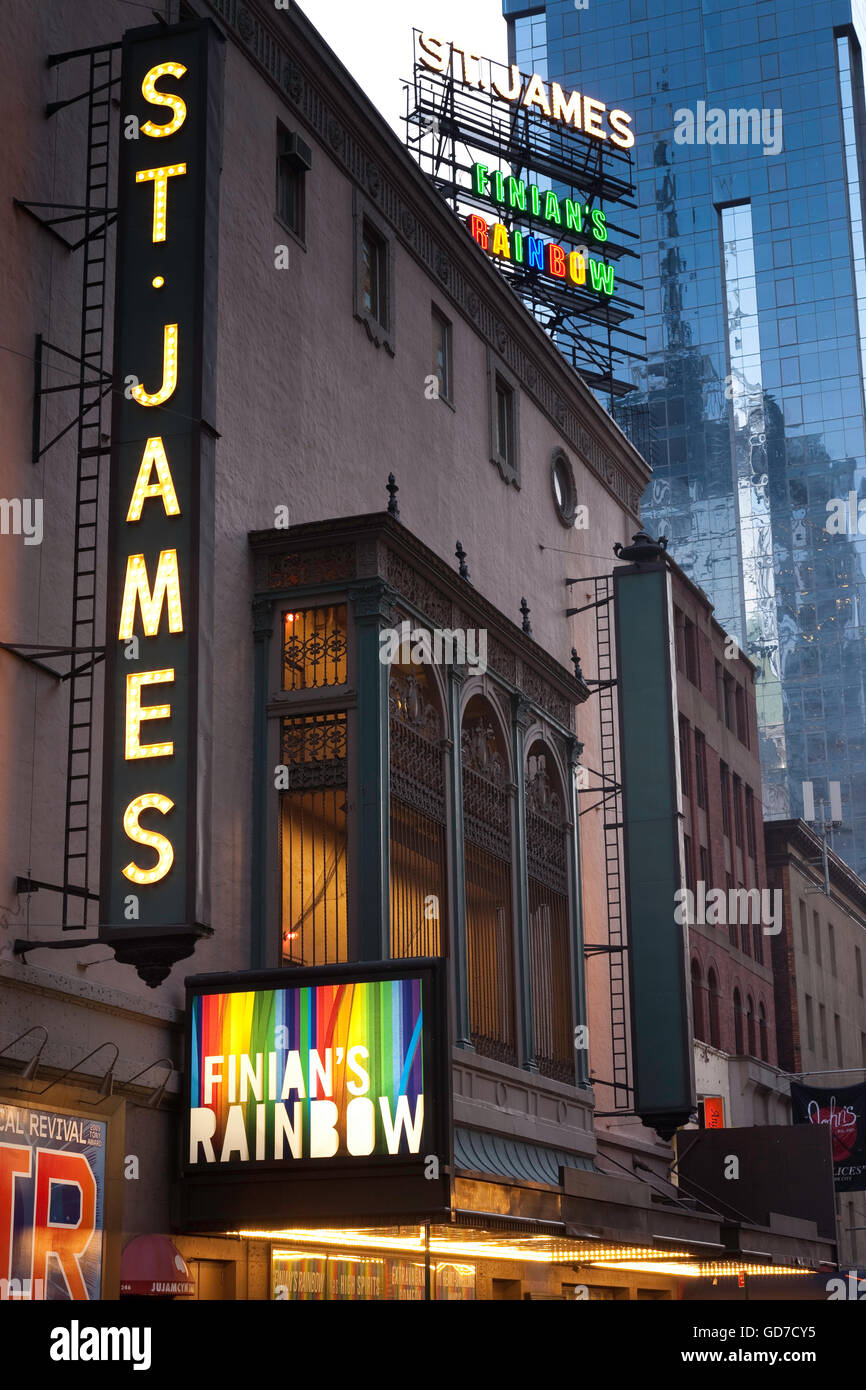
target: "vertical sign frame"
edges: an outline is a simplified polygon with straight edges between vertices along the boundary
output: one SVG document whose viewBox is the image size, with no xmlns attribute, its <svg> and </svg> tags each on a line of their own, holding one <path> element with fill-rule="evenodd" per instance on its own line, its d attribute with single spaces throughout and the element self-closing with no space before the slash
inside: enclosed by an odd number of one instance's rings
<svg viewBox="0 0 866 1390">
<path fill-rule="evenodd" d="M 694 1113 L 696 1101 L 688 968 L 688 926 L 675 923 L 675 893 L 684 883 L 676 680 L 674 663 L 671 579 L 666 561 L 618 566 L 613 572 L 623 817 L 623 850 L 628 928 L 628 963 L 635 1112 L 665 1140 Z"/>
<path fill-rule="evenodd" d="M 206 20 L 128 31 L 123 38 L 110 491 L 100 909 L 100 938 L 155 987 L 210 929 L 208 847 L 210 807 L 211 672 L 219 170 L 224 41 L 213 22 Z"/>
</svg>

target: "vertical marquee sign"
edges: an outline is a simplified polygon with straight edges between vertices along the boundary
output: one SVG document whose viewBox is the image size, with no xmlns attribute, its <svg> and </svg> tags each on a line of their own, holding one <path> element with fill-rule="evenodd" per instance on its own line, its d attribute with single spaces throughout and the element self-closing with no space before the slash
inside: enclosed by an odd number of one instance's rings
<svg viewBox="0 0 866 1390">
<path fill-rule="evenodd" d="M 112 422 L 100 936 L 153 987 L 164 979 L 175 961 L 189 955 L 208 928 L 206 844 L 209 807 L 210 659 L 212 621 L 214 414 L 222 38 L 211 22 L 130 30 L 123 42 Z"/>
</svg>

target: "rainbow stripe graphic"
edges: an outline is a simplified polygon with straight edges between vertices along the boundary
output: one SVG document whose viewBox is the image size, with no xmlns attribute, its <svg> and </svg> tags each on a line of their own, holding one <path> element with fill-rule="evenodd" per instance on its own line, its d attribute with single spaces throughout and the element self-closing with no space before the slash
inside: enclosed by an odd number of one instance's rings
<svg viewBox="0 0 866 1390">
<path fill-rule="evenodd" d="M 336 1156 L 351 1156 L 347 1143 L 347 1108 L 359 1095 L 365 1097 L 376 1123 L 373 1154 L 424 1152 L 409 1141 L 410 1123 L 424 1113 L 422 980 L 397 979 L 194 996 L 191 1007 L 190 1107 L 213 1112 L 216 1122 L 212 1138 L 215 1160 L 208 1157 L 205 1145 L 190 1153 L 190 1163 L 260 1161 L 274 1158 L 275 1111 L 282 1104 L 294 1122 L 299 1116 L 303 1139 L 303 1154 L 281 1153 L 286 1162 L 310 1157 L 311 1109 L 317 1100 L 327 1099 L 336 1106 L 335 1127 L 340 1140 Z M 238 1108 L 242 1111 L 248 1156 L 237 1151 Z M 227 1156 L 222 1153 L 230 1117 L 234 1127 Z M 398 1148 L 393 1133 L 402 1116 Z"/>
</svg>

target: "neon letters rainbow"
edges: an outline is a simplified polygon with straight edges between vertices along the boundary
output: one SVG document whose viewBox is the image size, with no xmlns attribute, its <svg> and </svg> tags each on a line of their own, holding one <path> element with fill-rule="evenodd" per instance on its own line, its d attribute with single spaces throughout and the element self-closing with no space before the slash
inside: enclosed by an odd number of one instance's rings
<svg viewBox="0 0 866 1390">
<path fill-rule="evenodd" d="M 189 1166 L 240 1164 L 379 1155 L 405 1156 L 423 1152 L 424 1096 L 421 979 L 397 979 L 194 996 L 191 1005 L 190 1110 Z"/>
</svg>

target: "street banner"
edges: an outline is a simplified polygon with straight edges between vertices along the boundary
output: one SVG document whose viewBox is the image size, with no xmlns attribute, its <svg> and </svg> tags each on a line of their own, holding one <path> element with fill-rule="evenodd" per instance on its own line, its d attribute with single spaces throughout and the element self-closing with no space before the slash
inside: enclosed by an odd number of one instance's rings
<svg viewBox="0 0 866 1390">
<path fill-rule="evenodd" d="M 835 1191 L 840 1192 L 866 1191 L 866 1083 L 845 1087 L 821 1088 L 809 1087 L 791 1081 L 791 1093 L 794 1123 L 829 1124 L 832 1137 Z"/>
</svg>

